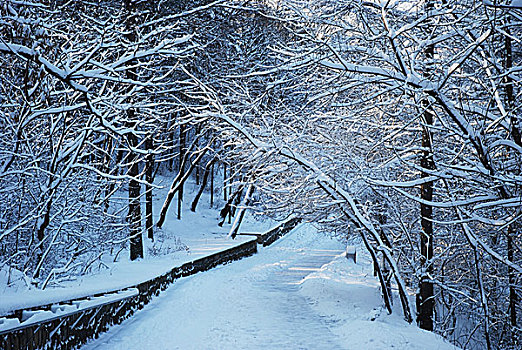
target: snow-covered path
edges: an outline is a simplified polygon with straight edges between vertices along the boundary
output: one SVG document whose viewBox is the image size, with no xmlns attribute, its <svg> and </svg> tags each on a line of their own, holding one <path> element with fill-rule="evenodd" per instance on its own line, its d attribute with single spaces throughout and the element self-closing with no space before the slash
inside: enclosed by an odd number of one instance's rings
<svg viewBox="0 0 522 350">
<path fill-rule="evenodd" d="M 312 310 L 307 299 L 298 293 L 298 286 L 304 277 L 329 262 L 343 251 L 340 243 L 327 238 L 304 242 L 299 242 L 301 235 L 292 234 L 253 257 L 178 281 L 164 293 L 136 315 L 90 344 L 84 349 L 230 349 L 239 348 L 262 349 L 336 349 L 343 348 L 335 340 L 322 318 Z M 314 246 L 304 248 L 310 244 Z"/>
<path fill-rule="evenodd" d="M 255 305 L 261 308 L 265 305 L 269 305 L 271 314 L 269 322 L 253 334 L 261 341 L 251 348 L 292 349 L 338 349 L 342 348 L 321 317 L 311 309 L 309 301 L 298 292 L 300 284 L 306 276 L 319 269 L 343 252 L 336 247 L 323 247 L 323 249 L 307 249 L 290 252 L 286 259 L 278 261 L 285 264 L 283 269 L 275 272 L 262 281 L 254 283 L 252 290 L 259 294 L 259 299 Z"/>
<path fill-rule="evenodd" d="M 303 225 L 268 248 L 263 249 L 255 256 L 177 281 L 171 287 L 134 316 L 82 348 L 86 350 L 151 349 L 354 349 L 446 349 L 452 348 L 439 337 L 408 324 L 399 315 L 387 315 L 380 311 L 381 303 L 379 292 L 373 277 L 366 272 L 369 261 L 354 265 L 341 256 L 344 246 L 337 241 L 311 232 L 310 225 Z"/>
</svg>

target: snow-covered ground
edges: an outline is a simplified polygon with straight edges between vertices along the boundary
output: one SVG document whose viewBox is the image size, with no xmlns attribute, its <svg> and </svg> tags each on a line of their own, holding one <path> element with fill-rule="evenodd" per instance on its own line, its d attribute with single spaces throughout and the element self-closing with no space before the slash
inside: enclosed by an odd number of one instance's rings
<svg viewBox="0 0 522 350">
<path fill-rule="evenodd" d="M 222 228 L 218 226 L 219 211 L 223 205 L 223 201 L 217 198 L 213 209 L 209 205 L 209 193 L 204 193 L 199 202 L 196 213 L 190 211 L 190 205 L 198 189 L 192 181 L 185 188 L 184 202 L 181 221 L 176 218 L 177 208 L 177 197 L 173 200 L 163 227 L 155 233 L 155 242 L 150 242 L 144 232 L 144 259 L 130 262 L 128 250 L 122 251 L 114 262 L 115 255 L 106 254 L 100 261 L 101 268 L 94 273 L 71 281 L 63 282 L 59 285 L 42 290 L 33 288 L 21 278 L 7 286 L 6 270 L 0 270 L 0 316 L 5 315 L 13 310 L 54 303 L 65 300 L 79 298 L 98 293 L 125 288 L 156 277 L 184 263 L 216 252 L 252 239 L 252 236 L 239 236 L 234 240 L 227 238 L 230 228 L 227 221 Z M 260 221 L 248 210 L 241 228 L 241 232 L 264 232 L 276 224 L 270 220 Z M 154 193 L 154 222 L 157 222 L 158 215 L 170 185 L 170 180 L 158 175 L 155 183 L 165 187 Z"/>
<path fill-rule="evenodd" d="M 85 346 L 85 350 L 108 349 L 284 349 L 455 349 L 439 336 L 421 330 L 405 322 L 398 311 L 390 316 L 383 309 L 377 283 L 371 272 L 371 264 L 368 258 L 359 252 L 357 266 L 345 258 L 343 244 L 319 234 L 308 224 L 303 224 L 270 247 L 261 249 L 259 254 L 225 266 L 176 281 L 171 287 L 134 316 Z"/>
<path fill-rule="evenodd" d="M 344 258 L 344 244 L 318 233 L 310 224 L 303 224 L 268 248 L 260 248 L 260 253 L 252 257 L 177 281 L 167 290 L 134 316 L 87 345 L 85 349 L 369 349 L 454 349 L 446 341 L 431 333 L 425 332 L 403 321 L 398 305 L 393 315 L 388 315 L 382 306 L 378 283 L 373 276 L 370 259 L 359 249 L 357 265 Z M 220 203 L 209 209 L 207 193 L 202 197 L 196 214 L 188 210 L 197 188 L 190 184 L 186 189 L 182 221 L 175 219 L 176 201 L 174 200 L 163 229 L 157 232 L 154 244 L 145 239 L 145 259 L 133 262 L 128 261 L 128 252 L 123 251 L 113 263 L 114 256 L 107 256 L 103 262 L 107 267 L 97 272 L 43 291 L 27 288 L 22 282 L 0 290 L 0 314 L 16 309 L 46 304 L 126 287 L 155 277 L 183 263 L 251 239 L 251 236 L 240 236 L 235 241 L 226 237 L 231 225 L 217 226 Z M 240 232 L 264 232 L 276 224 L 272 220 L 260 221 L 248 213 Z M 155 193 L 154 209 L 158 214 L 167 189 Z M 157 178 L 168 186 L 166 178 Z"/>
</svg>

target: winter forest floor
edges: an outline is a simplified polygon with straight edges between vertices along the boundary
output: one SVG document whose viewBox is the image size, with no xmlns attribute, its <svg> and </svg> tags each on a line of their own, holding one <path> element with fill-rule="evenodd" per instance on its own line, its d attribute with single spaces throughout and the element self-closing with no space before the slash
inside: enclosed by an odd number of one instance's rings
<svg viewBox="0 0 522 350">
<path fill-rule="evenodd" d="M 398 310 L 391 316 L 383 310 L 377 282 L 371 274 L 371 263 L 368 257 L 361 253 L 356 265 L 346 259 L 343 253 L 345 245 L 315 231 L 311 225 L 303 224 L 269 248 L 262 248 L 258 255 L 177 281 L 166 291 L 134 316 L 85 346 L 85 350 L 106 349 L 355 349 L 455 349 L 438 336 L 421 330 L 403 321 Z"/>
</svg>

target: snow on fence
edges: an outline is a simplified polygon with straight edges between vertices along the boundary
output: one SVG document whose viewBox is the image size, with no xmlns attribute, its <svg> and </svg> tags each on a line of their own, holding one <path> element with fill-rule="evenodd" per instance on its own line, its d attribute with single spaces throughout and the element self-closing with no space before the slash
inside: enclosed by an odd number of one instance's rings
<svg viewBox="0 0 522 350">
<path fill-rule="evenodd" d="M 4 350 L 35 349 L 72 349 L 82 344 L 108 330 L 109 326 L 120 323 L 131 316 L 136 310 L 140 309 L 178 278 L 188 276 L 255 254 L 257 250 L 256 240 L 252 240 L 231 248 L 195 260 L 174 268 L 166 274 L 125 289 L 92 296 L 81 299 L 69 300 L 56 304 L 23 310 L 18 310 L 8 317 L 0 317 L 0 349 Z"/>
<path fill-rule="evenodd" d="M 301 221 L 301 218 L 294 217 L 284 222 L 278 226 L 270 230 L 265 233 L 258 236 L 257 242 L 265 247 L 273 243 L 280 238 L 285 235 L 298 225 Z"/>
</svg>

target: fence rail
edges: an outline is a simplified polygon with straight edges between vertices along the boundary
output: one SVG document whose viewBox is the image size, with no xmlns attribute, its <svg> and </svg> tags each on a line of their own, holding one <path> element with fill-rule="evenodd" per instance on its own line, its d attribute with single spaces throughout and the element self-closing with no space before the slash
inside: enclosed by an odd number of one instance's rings
<svg viewBox="0 0 522 350">
<path fill-rule="evenodd" d="M 270 245 L 280 238 L 284 236 L 298 225 L 302 221 L 301 218 L 294 217 L 282 223 L 278 226 L 274 228 L 259 236 L 258 237 L 257 242 L 265 247 Z"/>
</svg>

